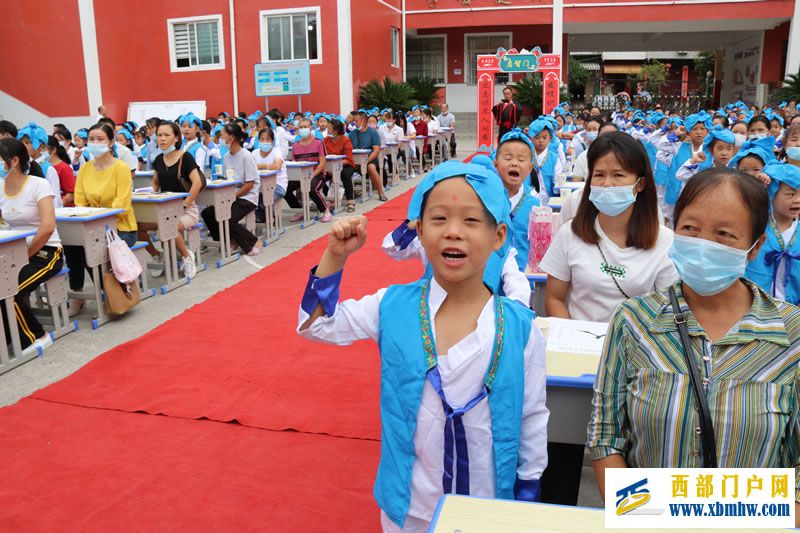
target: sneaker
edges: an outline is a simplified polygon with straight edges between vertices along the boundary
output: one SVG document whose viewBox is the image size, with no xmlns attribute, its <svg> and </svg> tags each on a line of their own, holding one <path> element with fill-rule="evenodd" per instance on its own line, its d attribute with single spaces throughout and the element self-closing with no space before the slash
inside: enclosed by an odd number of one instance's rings
<svg viewBox="0 0 800 533">
<path fill-rule="evenodd" d="M 332 216 L 330 212 L 328 212 L 321 218 L 321 222 L 326 223 L 330 222 L 332 218 Z"/>
<path fill-rule="evenodd" d="M 304 220 L 304 215 L 301 213 L 299 213 L 290 218 L 290 222 L 299 222 Z"/>
<path fill-rule="evenodd" d="M 256 256 L 260 254 L 263 249 L 263 245 L 259 240 L 247 254 L 249 256 Z"/>
<path fill-rule="evenodd" d="M 150 267 L 149 269 L 151 276 L 155 278 L 160 277 L 164 275 L 164 267 L 163 266 L 159 267 Z M 164 262 L 163 253 L 159 253 L 158 255 L 152 256 L 151 261 L 154 263 L 160 263 L 163 265 Z"/>
<path fill-rule="evenodd" d="M 43 351 L 53 345 L 53 341 L 49 334 L 46 333 L 44 336 L 38 339 L 28 347 L 23 350 L 23 355 L 34 354 L 38 353 L 38 348 L 41 348 Z"/>
<path fill-rule="evenodd" d="M 193 251 L 189 251 L 189 255 L 183 258 L 183 271 L 185 276 L 191 279 L 197 275 L 197 271 L 195 255 Z"/>
</svg>

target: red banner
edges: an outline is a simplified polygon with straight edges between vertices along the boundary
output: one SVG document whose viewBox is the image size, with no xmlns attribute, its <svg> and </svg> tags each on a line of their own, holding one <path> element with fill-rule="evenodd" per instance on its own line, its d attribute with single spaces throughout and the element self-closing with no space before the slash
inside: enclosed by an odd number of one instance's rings
<svg viewBox="0 0 800 533">
<path fill-rule="evenodd" d="M 494 86 L 494 73 L 482 71 L 478 70 L 478 127 L 477 144 L 478 148 L 485 146 L 489 147 L 493 145 L 494 122 L 492 113 Z"/>
<path fill-rule="evenodd" d="M 688 88 L 689 66 L 682 66 L 681 90 L 681 99 L 685 101 L 688 97 Z"/>
<path fill-rule="evenodd" d="M 560 102 L 560 78 L 558 70 L 542 70 L 543 80 L 543 94 L 542 113 L 545 115 L 550 114 L 554 108 L 558 106 Z"/>
</svg>

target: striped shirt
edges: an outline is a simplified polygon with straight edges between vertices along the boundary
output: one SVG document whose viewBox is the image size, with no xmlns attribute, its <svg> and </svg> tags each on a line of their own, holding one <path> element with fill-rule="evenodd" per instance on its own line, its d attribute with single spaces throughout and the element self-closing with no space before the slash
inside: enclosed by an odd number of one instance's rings
<svg viewBox="0 0 800 533">
<path fill-rule="evenodd" d="M 624 301 L 616 310 L 609 328 L 594 386 L 594 396 L 587 445 L 594 460 L 621 453 L 630 467 L 702 467 L 699 420 L 688 371 L 667 289 Z M 795 467 L 797 474 L 796 500 L 800 502 L 800 419 L 798 414 L 800 398 L 800 308 L 770 298 L 753 283 L 742 280 L 754 294 L 752 309 L 719 341 L 712 343 L 699 325 L 683 297 L 680 282 L 674 285 L 682 311 L 685 315 L 699 374 L 704 383 L 715 432 L 719 467 Z"/>
</svg>

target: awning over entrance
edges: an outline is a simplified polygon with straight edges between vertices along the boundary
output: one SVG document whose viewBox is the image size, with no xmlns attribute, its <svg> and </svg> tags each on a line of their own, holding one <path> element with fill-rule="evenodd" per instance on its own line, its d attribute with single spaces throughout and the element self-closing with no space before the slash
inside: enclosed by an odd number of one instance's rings
<svg viewBox="0 0 800 533">
<path fill-rule="evenodd" d="M 641 73 L 641 64 L 615 65 L 611 65 L 604 65 L 603 68 L 604 75 L 614 74 L 633 75 Z"/>
</svg>

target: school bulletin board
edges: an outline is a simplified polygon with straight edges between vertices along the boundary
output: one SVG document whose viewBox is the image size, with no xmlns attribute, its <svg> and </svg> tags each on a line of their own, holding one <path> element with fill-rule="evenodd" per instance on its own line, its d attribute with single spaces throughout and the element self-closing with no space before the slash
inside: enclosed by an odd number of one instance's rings
<svg viewBox="0 0 800 533">
<path fill-rule="evenodd" d="M 310 94 L 311 90 L 309 60 L 299 60 L 295 61 L 275 62 L 255 64 L 255 88 L 256 96 L 262 97 Z"/>
</svg>

